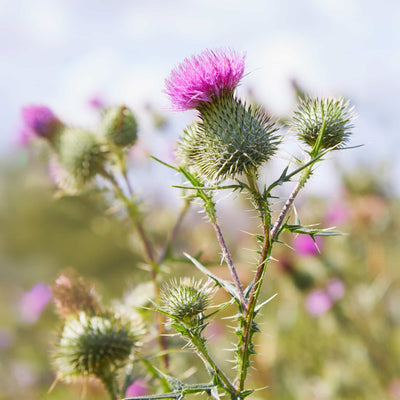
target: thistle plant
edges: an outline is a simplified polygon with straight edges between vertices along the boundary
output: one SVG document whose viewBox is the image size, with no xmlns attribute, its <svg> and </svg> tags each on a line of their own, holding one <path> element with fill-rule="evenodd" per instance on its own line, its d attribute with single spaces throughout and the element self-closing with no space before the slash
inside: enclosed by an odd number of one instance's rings
<svg viewBox="0 0 400 400">
<path fill-rule="evenodd" d="M 186 59 L 172 71 L 166 82 L 165 92 L 169 97 L 173 108 L 180 111 L 195 110 L 197 119 L 184 130 L 177 144 L 178 166 L 153 158 L 181 175 L 184 182 L 175 186 L 183 191 L 185 197 L 181 212 L 163 247 L 157 249 L 147 230 L 146 220 L 127 176 L 127 151 L 136 142 L 138 126 L 132 112 L 124 106 L 111 108 L 104 111 L 99 134 L 63 125 L 52 144 L 52 150 L 66 172 L 80 189 L 94 184 L 105 185 L 125 208 L 143 245 L 143 258 L 148 265 L 154 290 L 151 308 L 155 313 L 156 333 L 148 325 L 147 333 L 158 341 L 158 349 L 139 349 L 134 362 L 141 362 L 151 377 L 160 383 L 157 393 L 126 399 L 182 399 L 192 393 L 204 393 L 214 399 L 244 400 L 258 388 L 247 388 L 247 378 L 255 352 L 254 335 L 260 331 L 257 321 L 258 312 L 275 296 L 264 296 L 262 286 L 274 247 L 285 241 L 284 233 L 310 236 L 314 242 L 318 236 L 330 236 L 340 234 L 329 228 L 302 225 L 296 215 L 292 215 L 294 201 L 319 164 L 330 151 L 344 149 L 351 135 L 353 115 L 349 103 L 341 99 L 304 97 L 292 117 L 292 128 L 304 149 L 305 159 L 295 156 L 277 179 L 267 176 L 266 181 L 260 181 L 261 169 L 277 155 L 278 146 L 285 140 L 281 129 L 259 106 L 249 105 L 237 95 L 236 89 L 244 75 L 245 57 L 233 51 L 207 51 Z M 58 300 L 71 298 L 71 306 L 58 307 L 65 322 L 54 357 L 59 379 L 91 375 L 102 381 L 113 399 L 123 391 L 117 374 L 125 367 L 127 383 L 132 378 L 126 366 L 131 362 L 137 343 L 135 330 L 111 309 L 101 306 L 96 297 L 83 287 L 81 280 L 63 280 L 58 285 Z M 168 264 L 171 247 L 189 205 L 195 199 L 202 206 L 214 231 L 230 276 L 229 280 L 222 279 L 205 267 L 200 259 L 185 253 L 186 258 L 208 279 L 207 283 L 190 278 L 175 280 L 161 287 L 160 281 L 165 279 L 163 265 Z M 219 222 L 215 198 L 218 191 L 234 191 L 250 198 L 252 206 L 260 219 L 261 230 L 253 234 L 259 258 L 249 286 L 242 282 Z M 236 308 L 232 316 L 235 324 L 236 342 L 232 351 L 234 374 L 218 365 L 210 353 L 204 330 L 212 319 L 218 318 L 220 312 L 229 306 Z M 210 377 L 209 382 L 189 384 L 177 379 L 169 361 L 169 352 L 174 350 L 164 334 L 174 332 L 184 340 L 185 346 L 201 359 Z M 210 301 L 216 286 L 228 293 L 229 301 L 211 307 Z M 294 182 L 290 196 L 281 203 L 276 188 Z M 83 300 L 82 310 L 76 304 L 77 293 Z M 37 134 L 49 141 L 52 134 Z"/>
</svg>

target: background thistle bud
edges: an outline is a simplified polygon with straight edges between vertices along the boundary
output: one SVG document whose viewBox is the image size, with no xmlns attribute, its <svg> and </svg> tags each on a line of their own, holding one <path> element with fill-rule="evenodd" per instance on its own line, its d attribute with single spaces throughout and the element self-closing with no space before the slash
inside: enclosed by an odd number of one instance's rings
<svg viewBox="0 0 400 400">
<path fill-rule="evenodd" d="M 162 309 L 175 318 L 190 326 L 196 326 L 201 318 L 201 316 L 207 308 L 213 291 L 209 284 L 189 278 L 182 278 L 178 284 L 175 280 L 168 286 L 164 288 L 162 295 Z"/>
<path fill-rule="evenodd" d="M 334 147 L 339 148 L 343 147 L 349 139 L 353 126 L 351 122 L 353 118 L 352 108 L 348 105 L 350 104 L 342 98 L 338 99 L 330 98 L 307 98 L 300 101 L 297 111 L 295 111 L 293 119 L 293 124 L 297 132 L 300 139 L 308 145 L 313 148 L 317 141 L 318 136 L 323 126 L 325 126 L 325 131 L 323 135 L 320 150 Z"/>
<path fill-rule="evenodd" d="M 77 317 L 70 317 L 66 320 L 59 343 L 54 355 L 54 361 L 57 371 L 57 379 L 68 380 L 81 376 L 93 376 L 99 378 L 107 385 L 111 379 L 119 369 L 125 366 L 135 346 L 136 336 L 133 330 L 130 322 L 125 322 L 118 318 L 110 316 L 90 316 L 83 312 Z"/>
<path fill-rule="evenodd" d="M 104 165 L 107 159 L 105 151 L 94 133 L 77 128 L 67 128 L 60 137 L 59 146 L 59 156 L 61 163 L 65 169 L 74 179 L 76 184 L 79 186 L 83 185 L 93 179 L 96 174 L 103 173 L 104 169 Z"/>
<path fill-rule="evenodd" d="M 109 143 L 119 147 L 131 146 L 137 141 L 137 122 L 130 109 L 124 106 L 118 106 L 120 107 L 115 107 L 105 110 L 102 121 L 102 131 L 107 143 Z"/>
<path fill-rule="evenodd" d="M 211 102 L 202 104 L 199 108 L 201 121 L 186 129 L 183 136 L 178 144 L 178 155 L 184 163 L 202 177 L 209 180 L 219 180 L 227 178 L 233 178 L 240 174 L 255 171 L 275 153 L 277 146 L 277 136 L 273 133 L 277 130 L 260 108 L 248 107 L 232 95 L 228 94 L 215 99 Z"/>
</svg>

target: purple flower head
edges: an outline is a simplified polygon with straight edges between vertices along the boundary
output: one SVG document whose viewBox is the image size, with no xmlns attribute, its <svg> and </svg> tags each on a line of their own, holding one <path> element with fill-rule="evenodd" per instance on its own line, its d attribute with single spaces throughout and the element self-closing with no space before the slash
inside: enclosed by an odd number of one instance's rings
<svg viewBox="0 0 400 400">
<path fill-rule="evenodd" d="M 124 396 L 129 397 L 144 396 L 148 394 L 148 388 L 146 384 L 143 380 L 139 378 L 135 381 L 128 387 Z"/>
<path fill-rule="evenodd" d="M 331 308 L 333 304 L 332 300 L 328 294 L 324 291 L 320 289 L 317 289 L 310 292 L 306 299 L 305 307 L 309 314 L 315 317 L 317 317 L 325 313 Z"/>
<path fill-rule="evenodd" d="M 338 278 L 332 278 L 327 284 L 327 285 L 326 289 L 328 294 L 333 301 L 337 301 L 341 299 L 344 296 L 345 292 L 345 287 L 342 281 Z"/>
<path fill-rule="evenodd" d="M 25 125 L 25 128 L 31 132 L 32 136 L 45 137 L 49 137 L 53 133 L 55 126 L 57 126 L 59 122 L 58 118 L 55 115 L 48 107 L 44 106 L 31 105 L 23 108 L 21 112 L 23 121 Z"/>
<path fill-rule="evenodd" d="M 293 245 L 296 252 L 300 255 L 309 256 L 318 254 L 320 249 L 323 243 L 321 237 L 315 236 L 313 240 L 309 235 L 301 234 L 294 238 Z"/>
<path fill-rule="evenodd" d="M 42 312 L 49 302 L 52 296 L 52 292 L 50 287 L 41 282 L 39 282 L 30 290 L 22 295 L 21 299 L 19 304 L 20 316 L 23 321 L 27 323 L 33 323 L 37 321 Z"/>
<path fill-rule="evenodd" d="M 197 55 L 186 59 L 172 71 L 168 79 L 166 79 L 166 87 L 164 91 L 169 97 L 174 108 L 178 110 L 186 110 L 196 108 L 203 102 L 211 102 L 213 97 L 218 97 L 224 93 L 231 92 L 236 88 L 244 73 L 245 61 L 245 56 L 232 51 L 212 50 L 206 50 Z"/>
</svg>

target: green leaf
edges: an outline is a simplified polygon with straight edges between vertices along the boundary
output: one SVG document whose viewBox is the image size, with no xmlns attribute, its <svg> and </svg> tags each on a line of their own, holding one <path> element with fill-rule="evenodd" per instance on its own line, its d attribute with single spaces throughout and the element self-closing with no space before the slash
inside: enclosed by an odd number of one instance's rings
<svg viewBox="0 0 400 400">
<path fill-rule="evenodd" d="M 339 231 L 335 231 L 333 227 L 321 229 L 304 226 L 297 224 L 285 224 L 283 227 L 282 231 L 300 234 L 306 234 L 312 236 L 310 237 L 317 236 L 339 236 L 343 234 Z"/>
<path fill-rule="evenodd" d="M 125 398 L 124 400 L 142 400 L 163 399 L 174 399 L 178 400 L 183 399 L 186 394 L 205 392 L 210 395 L 216 391 L 217 387 L 213 384 L 200 384 L 188 385 L 182 384 L 182 386 L 179 390 L 175 390 L 171 392 L 167 393 L 153 395 L 141 396 Z"/>
<path fill-rule="evenodd" d="M 220 278 L 213 274 L 208 270 L 197 260 L 186 253 L 183 254 L 195 265 L 196 269 L 197 268 L 203 273 L 211 278 L 219 286 L 223 288 L 236 300 L 238 304 L 241 304 L 240 299 L 240 298 L 234 285 L 233 282 L 227 281 Z"/>
</svg>

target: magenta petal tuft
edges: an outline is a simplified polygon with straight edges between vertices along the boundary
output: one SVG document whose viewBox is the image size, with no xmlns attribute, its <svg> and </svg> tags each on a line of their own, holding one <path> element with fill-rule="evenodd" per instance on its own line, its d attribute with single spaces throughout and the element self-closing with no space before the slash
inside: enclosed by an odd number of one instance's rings
<svg viewBox="0 0 400 400">
<path fill-rule="evenodd" d="M 224 93 L 233 91 L 239 83 L 244 73 L 245 61 L 245 55 L 240 55 L 233 51 L 221 51 L 205 50 L 200 54 L 186 59 L 172 71 L 168 79 L 166 79 L 166 87 L 165 92 L 169 97 L 174 108 L 178 110 L 186 110 L 196 108 L 203 102 L 210 102 L 214 96 L 217 97 Z"/>
</svg>

